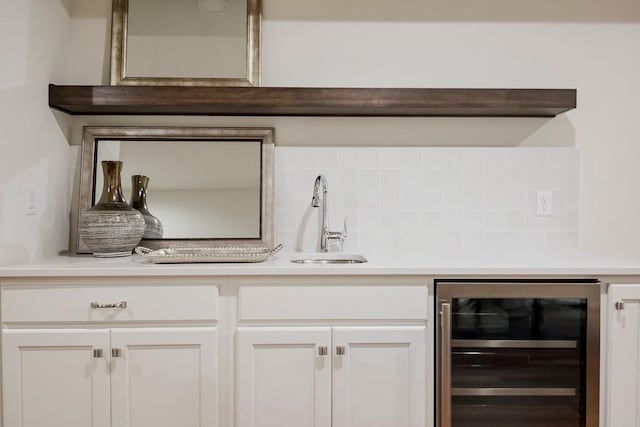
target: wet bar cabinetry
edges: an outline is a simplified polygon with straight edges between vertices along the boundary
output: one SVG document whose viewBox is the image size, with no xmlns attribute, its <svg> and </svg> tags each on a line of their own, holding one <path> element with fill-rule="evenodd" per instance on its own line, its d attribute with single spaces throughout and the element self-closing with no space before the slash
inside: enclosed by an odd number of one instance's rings
<svg viewBox="0 0 640 427">
<path fill-rule="evenodd" d="M 412 277 L 316 277 L 233 278 L 187 277 L 59 277 L 0 279 L 2 314 L 3 427 L 49 427 L 52 423 L 73 427 L 176 427 L 238 427 L 371 426 L 424 427 L 432 424 L 433 372 L 427 367 L 433 339 L 429 329 L 429 279 Z"/>
<path fill-rule="evenodd" d="M 0 278 L 2 333 L 3 427 L 49 427 L 53 418 L 67 426 L 206 427 L 271 427 L 276 419 L 279 427 L 374 426 L 423 427 L 436 427 L 437 399 L 445 393 L 437 380 L 441 321 L 441 283 L 436 294 L 433 277 L 412 275 L 295 275 L 227 276 L 68 276 Z M 530 286 L 507 284 L 489 295 L 481 294 L 482 285 L 450 295 L 450 405 L 452 426 L 592 426 L 594 402 L 587 373 L 595 360 L 587 351 L 595 342 L 589 338 L 590 306 L 594 291 L 602 305 L 602 377 L 603 427 L 639 427 L 638 402 L 640 354 L 640 284 L 561 283 Z M 588 294 L 577 290 L 585 284 L 590 290 Z M 528 294 L 515 294 L 525 288 Z"/>
<path fill-rule="evenodd" d="M 2 281 L 2 343 L 3 427 L 42 427 L 54 425 L 73 427 L 147 426 L 162 427 L 184 426 L 213 427 L 218 425 L 218 386 L 216 381 L 218 366 L 217 309 L 218 289 L 211 281 L 193 280 L 85 280 L 35 279 L 12 284 Z"/>
<path fill-rule="evenodd" d="M 434 397 L 429 390 L 433 383 L 433 375 L 427 368 L 427 352 L 433 348 L 427 340 L 428 288 L 426 279 L 359 279 L 328 281 L 310 278 L 301 286 L 287 286 L 277 282 L 244 285 L 239 288 L 237 367 L 237 427 L 360 427 L 421 427 L 430 424 L 427 402 Z"/>
</svg>

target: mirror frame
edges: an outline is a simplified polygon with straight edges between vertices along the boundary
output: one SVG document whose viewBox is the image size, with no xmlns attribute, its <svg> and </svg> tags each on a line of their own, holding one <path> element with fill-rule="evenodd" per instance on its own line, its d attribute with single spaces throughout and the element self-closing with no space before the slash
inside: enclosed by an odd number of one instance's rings
<svg viewBox="0 0 640 427">
<path fill-rule="evenodd" d="M 213 144 L 217 141 L 257 141 L 261 143 L 261 189 L 260 238 L 221 239 L 213 238 L 189 239 L 164 239 L 142 240 L 139 245 L 154 249 L 177 247 L 214 247 L 229 246 L 274 248 L 274 160 L 275 132 L 274 128 L 222 128 L 200 127 L 103 127 L 85 126 L 83 130 L 83 138 L 81 150 L 81 157 L 79 195 L 76 209 L 72 209 L 72 219 L 70 247 L 71 253 L 84 254 L 92 253 L 79 236 L 79 219 L 81 212 L 92 206 L 92 199 L 95 183 L 97 144 L 99 140 L 161 140 L 179 141 L 210 140 Z"/>
<path fill-rule="evenodd" d="M 129 0 L 113 0 L 112 5 L 111 63 L 110 81 L 111 85 L 142 86 L 260 86 L 260 55 L 261 33 L 262 0 L 247 0 L 247 36 L 246 57 L 247 63 L 246 76 L 235 78 L 218 78 L 214 76 L 206 78 L 129 77 L 126 74 L 127 30 Z"/>
</svg>

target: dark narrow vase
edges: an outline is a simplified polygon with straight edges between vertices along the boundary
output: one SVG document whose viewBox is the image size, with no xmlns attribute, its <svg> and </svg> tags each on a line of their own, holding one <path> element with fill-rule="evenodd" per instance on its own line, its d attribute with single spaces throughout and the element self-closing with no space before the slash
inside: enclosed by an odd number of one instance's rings
<svg viewBox="0 0 640 427">
<path fill-rule="evenodd" d="M 150 181 L 149 177 L 142 175 L 132 175 L 132 184 L 131 207 L 139 211 L 143 215 L 146 226 L 143 236 L 143 239 L 161 239 L 163 236 L 163 226 L 160 220 L 150 213 L 147 204 L 147 189 Z"/>
<path fill-rule="evenodd" d="M 134 248 L 139 244 L 145 229 L 145 223 L 142 214 L 128 205 L 122 194 L 121 179 L 122 161 L 102 161 L 104 184 L 102 194 L 98 203 L 81 214 L 79 221 L 79 231 L 80 237 L 96 257 L 108 257 L 129 256 Z"/>
</svg>

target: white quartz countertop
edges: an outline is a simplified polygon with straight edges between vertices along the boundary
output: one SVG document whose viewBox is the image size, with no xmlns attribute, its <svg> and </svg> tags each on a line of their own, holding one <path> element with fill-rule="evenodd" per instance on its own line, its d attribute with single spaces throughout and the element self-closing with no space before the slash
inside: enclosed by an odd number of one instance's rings
<svg viewBox="0 0 640 427">
<path fill-rule="evenodd" d="M 640 276 L 640 260 L 619 259 L 579 252 L 543 253 L 531 253 L 417 254 L 386 256 L 375 256 L 363 253 L 368 259 L 369 263 L 349 265 L 292 264 L 289 259 L 298 254 L 282 252 L 264 263 L 211 264 L 153 264 L 140 255 L 123 258 L 99 259 L 88 256 L 58 256 L 33 264 L 0 266 L 0 278 L 37 277 L 54 277 L 141 276 L 226 276 L 333 275 L 347 276 L 354 275 L 420 275 L 436 277 L 520 276 L 577 276 L 581 277 Z"/>
</svg>

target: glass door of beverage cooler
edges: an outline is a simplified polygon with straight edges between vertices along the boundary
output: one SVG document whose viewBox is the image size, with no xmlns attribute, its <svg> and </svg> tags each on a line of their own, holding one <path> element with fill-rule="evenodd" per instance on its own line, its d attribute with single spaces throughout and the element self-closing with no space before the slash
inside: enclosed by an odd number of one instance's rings
<svg viewBox="0 0 640 427">
<path fill-rule="evenodd" d="M 438 321 L 438 427 L 598 427 L 599 389 L 599 284 L 595 282 L 534 283 L 530 282 L 459 282 L 437 281 Z"/>
</svg>

